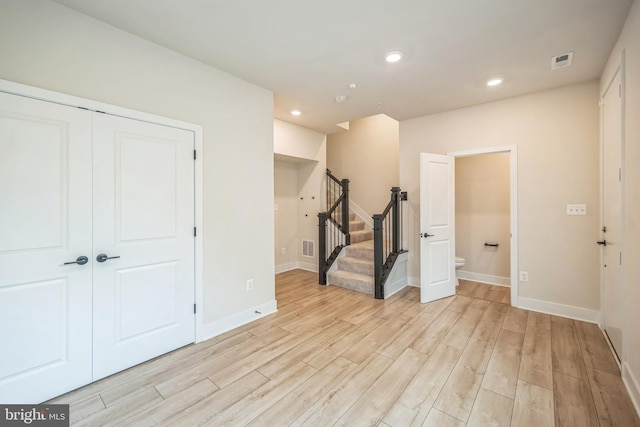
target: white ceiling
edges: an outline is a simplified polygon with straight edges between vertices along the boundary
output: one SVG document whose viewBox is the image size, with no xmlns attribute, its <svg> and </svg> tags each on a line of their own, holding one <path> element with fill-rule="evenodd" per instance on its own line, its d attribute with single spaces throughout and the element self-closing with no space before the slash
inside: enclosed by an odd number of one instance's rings
<svg viewBox="0 0 640 427">
<path fill-rule="evenodd" d="M 273 91 L 275 95 L 274 114 L 277 118 L 326 133 L 340 131 L 336 124 L 380 113 L 401 120 L 598 78 L 623 24 L 632 0 L 275 0 L 54 0 L 59 3 Z M 550 70 L 551 56 L 574 51 L 573 66 L 555 71 Z M 385 64 L 383 54 L 391 50 L 402 50 L 405 55 L 401 63 Z M 496 74 L 505 78 L 504 84 L 495 88 L 486 88 L 485 81 Z M 347 102 L 339 104 L 335 102 L 336 95 L 348 95 Z M 302 116 L 292 117 L 289 112 L 293 109 L 301 110 Z M 357 83 L 356 90 L 349 89 L 349 83 Z"/>
</svg>

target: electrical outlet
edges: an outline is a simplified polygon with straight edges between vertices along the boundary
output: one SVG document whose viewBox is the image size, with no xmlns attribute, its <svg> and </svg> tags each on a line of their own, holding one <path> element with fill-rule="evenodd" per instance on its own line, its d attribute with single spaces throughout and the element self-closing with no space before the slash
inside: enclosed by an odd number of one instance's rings
<svg viewBox="0 0 640 427">
<path fill-rule="evenodd" d="M 524 271 L 520 271 L 519 276 L 520 281 L 523 282 L 527 282 L 529 279 L 528 272 Z"/>
<path fill-rule="evenodd" d="M 249 291 L 253 289 L 253 284 L 254 286 L 253 279 L 248 279 L 246 282 L 246 290 Z"/>
<path fill-rule="evenodd" d="M 286 255 L 287 251 L 286 247 L 282 247 L 281 252 L 282 255 Z"/>
<path fill-rule="evenodd" d="M 566 214 L 569 215 L 587 215 L 587 205 L 585 204 L 568 204 L 566 207 Z"/>
</svg>

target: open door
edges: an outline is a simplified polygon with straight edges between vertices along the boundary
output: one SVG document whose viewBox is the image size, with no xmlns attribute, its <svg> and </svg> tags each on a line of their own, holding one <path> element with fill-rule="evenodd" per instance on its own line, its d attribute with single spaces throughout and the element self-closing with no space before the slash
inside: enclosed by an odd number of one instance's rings
<svg viewBox="0 0 640 427">
<path fill-rule="evenodd" d="M 455 295 L 455 157 L 425 153 L 420 153 L 420 228 L 421 302 L 423 303 Z"/>
</svg>

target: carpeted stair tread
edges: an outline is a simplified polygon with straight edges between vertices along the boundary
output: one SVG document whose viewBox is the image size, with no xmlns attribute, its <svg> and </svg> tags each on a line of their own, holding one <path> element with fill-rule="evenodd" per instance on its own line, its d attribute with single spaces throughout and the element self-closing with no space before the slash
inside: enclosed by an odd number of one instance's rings
<svg viewBox="0 0 640 427">
<path fill-rule="evenodd" d="M 374 263 L 372 259 L 350 257 L 346 256 L 337 260 L 338 264 L 338 269 L 342 271 L 346 271 L 351 272 L 373 276 L 374 272 Z"/>
<path fill-rule="evenodd" d="M 369 230 L 358 230 L 360 231 L 356 231 L 350 232 L 351 243 L 357 243 L 373 239 L 373 231 Z"/>
<path fill-rule="evenodd" d="M 351 220 L 349 223 L 349 228 L 350 232 L 364 230 L 365 225 L 364 221 Z"/>
<path fill-rule="evenodd" d="M 348 271 L 338 270 L 333 272 L 329 273 L 329 283 L 332 285 L 339 286 L 345 288 L 372 295 L 374 286 L 374 280 L 373 276 L 366 275 Z"/>
</svg>

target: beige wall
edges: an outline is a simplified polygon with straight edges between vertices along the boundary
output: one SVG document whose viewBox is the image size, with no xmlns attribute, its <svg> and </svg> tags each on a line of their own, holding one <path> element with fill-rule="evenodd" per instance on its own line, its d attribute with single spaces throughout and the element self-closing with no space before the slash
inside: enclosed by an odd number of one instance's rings
<svg viewBox="0 0 640 427">
<path fill-rule="evenodd" d="M 620 63 L 621 51 L 625 50 L 626 68 L 625 128 L 623 133 L 625 141 L 624 183 L 625 189 L 623 200 L 626 209 L 625 228 L 625 247 L 623 251 L 624 280 L 623 293 L 624 309 L 623 332 L 623 374 L 636 402 L 636 407 L 640 412 L 640 334 L 636 328 L 640 323 L 640 262 L 640 214 L 640 142 L 640 2 L 636 0 L 631 9 L 624 28 L 608 62 L 600 83 L 600 94 L 604 93 L 606 86 L 611 79 Z"/>
<path fill-rule="evenodd" d="M 275 202 L 278 206 L 278 210 L 274 212 L 275 218 L 275 267 L 277 272 L 299 267 L 315 271 L 318 267 L 317 253 L 318 235 L 318 223 L 317 214 L 324 210 L 326 158 L 326 135 L 284 121 L 274 120 L 275 188 Z M 315 242 L 315 258 L 302 256 L 302 240 L 311 240 Z M 286 254 L 282 255 L 282 248 L 286 249 Z"/>
<path fill-rule="evenodd" d="M 456 193 L 456 255 L 465 258 L 465 266 L 460 270 L 490 277 L 484 279 L 499 278 L 508 280 L 510 273 L 510 193 L 510 153 L 491 154 L 456 158 L 455 165 Z M 499 243 L 498 248 L 484 246 L 484 242 Z"/>
<path fill-rule="evenodd" d="M 599 248 L 593 243 L 598 239 L 599 185 L 598 175 L 599 139 L 598 82 L 585 83 L 400 122 L 400 181 L 402 188 L 408 190 L 408 221 L 406 234 L 409 238 L 409 273 L 411 283 L 419 283 L 419 152 L 444 153 L 516 144 L 518 152 L 518 194 L 519 270 L 529 271 L 529 281 L 519 283 L 519 297 L 590 310 L 599 310 Z M 566 216 L 566 206 L 570 203 L 586 203 L 590 214 L 584 217 Z"/>
<path fill-rule="evenodd" d="M 202 125 L 204 138 L 203 182 L 204 188 L 204 316 L 205 330 L 213 331 L 225 324 L 223 319 L 243 313 L 253 313 L 253 308 L 274 302 L 275 296 L 274 284 L 273 147 L 273 96 L 271 92 L 68 9 L 56 3 L 43 0 L 7 0 L 2 2 L 0 19 L 0 78 Z M 254 279 L 254 291 L 246 292 L 245 280 Z"/>
<path fill-rule="evenodd" d="M 399 149 L 398 122 L 390 117 L 381 114 L 349 122 L 351 127 L 348 131 L 327 135 L 327 166 L 337 178 L 342 179 L 346 178 L 350 180 L 350 199 L 370 215 L 381 213 L 389 202 L 391 188 L 399 185 L 398 158 Z"/>
</svg>

